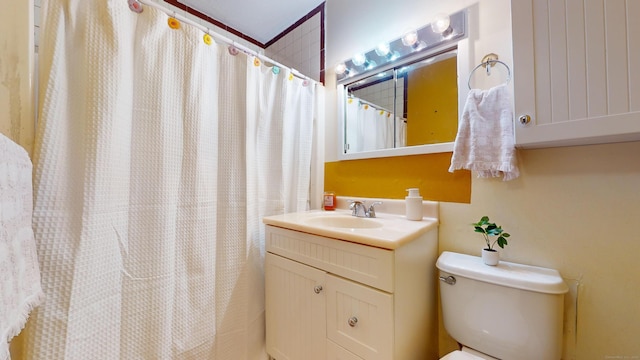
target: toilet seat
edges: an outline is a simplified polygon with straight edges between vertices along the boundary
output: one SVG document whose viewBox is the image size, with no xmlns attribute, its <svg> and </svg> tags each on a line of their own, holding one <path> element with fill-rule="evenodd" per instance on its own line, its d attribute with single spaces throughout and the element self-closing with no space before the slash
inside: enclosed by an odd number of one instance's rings
<svg viewBox="0 0 640 360">
<path fill-rule="evenodd" d="M 485 354 L 480 353 L 472 349 L 463 346 L 462 350 L 457 350 L 450 353 L 441 358 L 440 360 L 495 360 L 499 360 L 498 359 L 491 357 Z"/>
</svg>

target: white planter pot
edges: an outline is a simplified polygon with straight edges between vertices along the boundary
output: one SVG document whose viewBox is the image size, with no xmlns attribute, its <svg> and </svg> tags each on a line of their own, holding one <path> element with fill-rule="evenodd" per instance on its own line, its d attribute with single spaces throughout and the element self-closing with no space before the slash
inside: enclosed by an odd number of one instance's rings
<svg viewBox="0 0 640 360">
<path fill-rule="evenodd" d="M 499 252 L 495 250 L 490 250 L 482 248 L 482 258 L 483 262 L 487 265 L 496 266 L 499 262 Z"/>
</svg>

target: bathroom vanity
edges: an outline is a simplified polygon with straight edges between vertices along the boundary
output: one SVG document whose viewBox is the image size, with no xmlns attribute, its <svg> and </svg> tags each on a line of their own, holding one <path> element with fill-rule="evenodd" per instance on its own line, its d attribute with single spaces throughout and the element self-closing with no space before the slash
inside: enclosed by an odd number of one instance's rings
<svg viewBox="0 0 640 360">
<path fill-rule="evenodd" d="M 266 326 L 267 351 L 273 359 L 404 359 L 422 359 L 437 358 L 437 315 L 436 270 L 434 265 L 437 258 L 437 218 L 425 218 L 421 221 L 410 221 L 399 215 L 381 213 L 374 219 L 352 217 L 349 211 L 334 212 L 314 211 L 268 217 L 263 220 L 266 225 L 266 253 L 265 264 L 266 288 Z"/>
</svg>

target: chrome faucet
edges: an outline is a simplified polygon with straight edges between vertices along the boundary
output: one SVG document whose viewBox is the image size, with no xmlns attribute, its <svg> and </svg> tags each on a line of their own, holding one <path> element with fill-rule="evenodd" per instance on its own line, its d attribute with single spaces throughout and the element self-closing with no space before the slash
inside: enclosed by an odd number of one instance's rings
<svg viewBox="0 0 640 360">
<path fill-rule="evenodd" d="M 349 207 L 352 212 L 352 216 L 361 217 L 366 217 L 367 213 L 367 211 L 364 202 L 359 201 L 355 200 L 356 201 L 352 200 Z"/>
<path fill-rule="evenodd" d="M 375 218 L 376 216 L 375 210 L 375 206 L 383 203 L 379 201 L 374 202 L 367 208 L 364 201 L 352 200 L 351 199 L 349 208 L 352 210 L 352 216 L 360 217 Z"/>
</svg>

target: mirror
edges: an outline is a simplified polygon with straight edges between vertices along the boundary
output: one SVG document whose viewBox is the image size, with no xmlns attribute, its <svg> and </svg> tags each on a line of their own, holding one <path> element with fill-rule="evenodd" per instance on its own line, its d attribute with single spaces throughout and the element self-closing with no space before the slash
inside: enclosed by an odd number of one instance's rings
<svg viewBox="0 0 640 360">
<path fill-rule="evenodd" d="M 450 15 L 438 14 L 433 22 L 416 30 L 409 30 L 400 38 L 379 45 L 370 51 L 355 54 L 352 58 L 339 63 L 335 66 L 338 98 L 338 115 L 341 123 L 339 136 L 342 140 L 338 159 L 353 159 L 444 152 L 452 151 L 457 130 L 458 116 L 458 58 L 457 54 L 459 41 L 467 37 L 467 21 L 465 10 Z"/>
<path fill-rule="evenodd" d="M 389 149 L 428 145 L 438 145 L 454 142 L 457 130 L 458 107 L 457 72 L 457 51 L 454 49 L 428 55 L 408 63 L 403 63 L 392 68 L 351 83 L 345 84 L 340 101 L 344 103 L 344 154 L 352 154 Z"/>
</svg>

